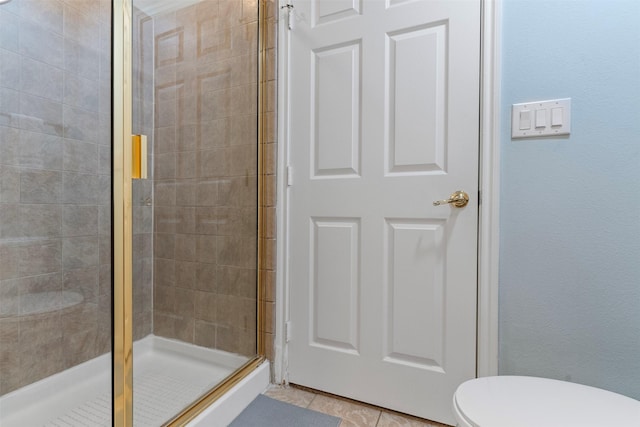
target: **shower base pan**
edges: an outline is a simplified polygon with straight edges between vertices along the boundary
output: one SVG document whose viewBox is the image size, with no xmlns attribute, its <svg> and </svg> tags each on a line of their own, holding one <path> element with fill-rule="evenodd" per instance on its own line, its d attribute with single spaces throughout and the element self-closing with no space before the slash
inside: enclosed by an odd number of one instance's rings
<svg viewBox="0 0 640 427">
<path fill-rule="evenodd" d="M 216 350 L 208 349 L 150 335 L 134 343 L 134 427 L 159 427 L 246 362 L 249 358 Z M 106 354 L 0 397 L 0 426 L 5 427 L 94 427 L 111 426 L 111 355 Z M 231 419 L 259 393 L 268 386 L 268 368 L 263 365 L 258 369 L 257 383 L 235 390 L 240 396 L 225 396 L 215 406 L 226 413 L 214 417 L 205 413 L 206 418 Z M 231 411 L 223 409 L 223 401 L 230 401 Z"/>
</svg>

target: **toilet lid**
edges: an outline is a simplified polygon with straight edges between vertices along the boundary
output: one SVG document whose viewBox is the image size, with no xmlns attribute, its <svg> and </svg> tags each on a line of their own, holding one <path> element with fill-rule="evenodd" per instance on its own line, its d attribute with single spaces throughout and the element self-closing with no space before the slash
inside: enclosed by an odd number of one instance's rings
<svg viewBox="0 0 640 427">
<path fill-rule="evenodd" d="M 463 417 L 464 422 L 474 427 L 565 427 L 640 426 L 640 402 L 631 398 L 607 391 L 587 386 L 562 381 L 532 377 L 510 376 L 499 376 L 474 379 L 463 383 L 457 390 L 454 397 L 454 405 L 459 417 Z"/>
</svg>

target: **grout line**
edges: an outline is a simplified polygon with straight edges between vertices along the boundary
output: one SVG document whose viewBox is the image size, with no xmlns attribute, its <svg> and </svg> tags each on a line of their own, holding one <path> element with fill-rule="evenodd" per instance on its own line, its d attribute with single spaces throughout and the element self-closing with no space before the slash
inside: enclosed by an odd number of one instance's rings
<svg viewBox="0 0 640 427">
<path fill-rule="evenodd" d="M 375 426 L 377 427 L 380 422 L 382 413 L 382 410 L 380 410 L 378 414 L 378 417 L 376 421 Z"/>
<path fill-rule="evenodd" d="M 306 407 L 308 409 L 317 396 L 317 394 L 315 393 L 313 393 L 313 397 L 309 402 Z"/>
</svg>

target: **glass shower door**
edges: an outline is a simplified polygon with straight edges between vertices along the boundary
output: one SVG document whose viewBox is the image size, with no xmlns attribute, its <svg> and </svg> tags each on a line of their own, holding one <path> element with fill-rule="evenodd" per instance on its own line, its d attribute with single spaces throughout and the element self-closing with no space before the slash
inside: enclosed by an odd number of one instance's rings
<svg viewBox="0 0 640 427">
<path fill-rule="evenodd" d="M 123 173 L 123 200 L 131 200 L 130 222 L 123 219 L 122 230 L 131 233 L 131 243 L 122 242 L 122 250 L 131 254 L 131 261 L 122 259 L 123 286 L 119 292 L 122 308 L 130 304 L 132 324 L 121 324 L 124 335 L 131 334 L 131 345 L 123 337 L 121 349 L 126 356 L 129 344 L 134 358 L 116 361 L 115 388 L 122 391 L 117 419 L 126 419 L 129 412 L 136 427 L 164 425 L 208 394 L 240 368 L 257 360 L 258 128 L 258 4 L 254 1 L 190 0 L 180 1 L 134 0 L 130 7 L 121 1 L 131 19 L 129 28 L 123 21 L 124 47 L 131 36 L 130 64 L 131 78 L 123 80 L 123 88 L 130 82 L 130 101 L 123 99 L 122 123 L 124 147 L 130 147 L 127 133 L 144 135 L 146 139 L 147 178 L 128 181 L 126 166 Z M 123 165 L 132 162 L 130 148 L 122 151 Z M 132 368 L 133 376 L 126 377 L 126 365 Z M 128 388 L 133 391 L 132 398 L 126 396 Z"/>
<path fill-rule="evenodd" d="M 111 1 L 82 2 L 67 0 L 14 0 L 0 4 L 0 423 L 3 427 L 37 425 L 68 421 L 70 417 L 92 417 L 92 422 L 110 425 L 111 405 L 110 366 L 111 354 Z"/>
</svg>

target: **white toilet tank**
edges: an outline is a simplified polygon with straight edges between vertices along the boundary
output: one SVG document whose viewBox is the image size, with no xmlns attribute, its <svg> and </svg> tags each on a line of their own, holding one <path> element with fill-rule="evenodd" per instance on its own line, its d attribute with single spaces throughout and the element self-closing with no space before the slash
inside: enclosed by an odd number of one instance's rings
<svg viewBox="0 0 640 427">
<path fill-rule="evenodd" d="M 454 414 L 459 427 L 640 427 L 640 401 L 611 392 L 592 387 L 561 381 L 541 378 L 517 376 L 497 376 L 480 378 L 468 381 L 459 386 L 454 396 L 453 403 Z"/>
</svg>

